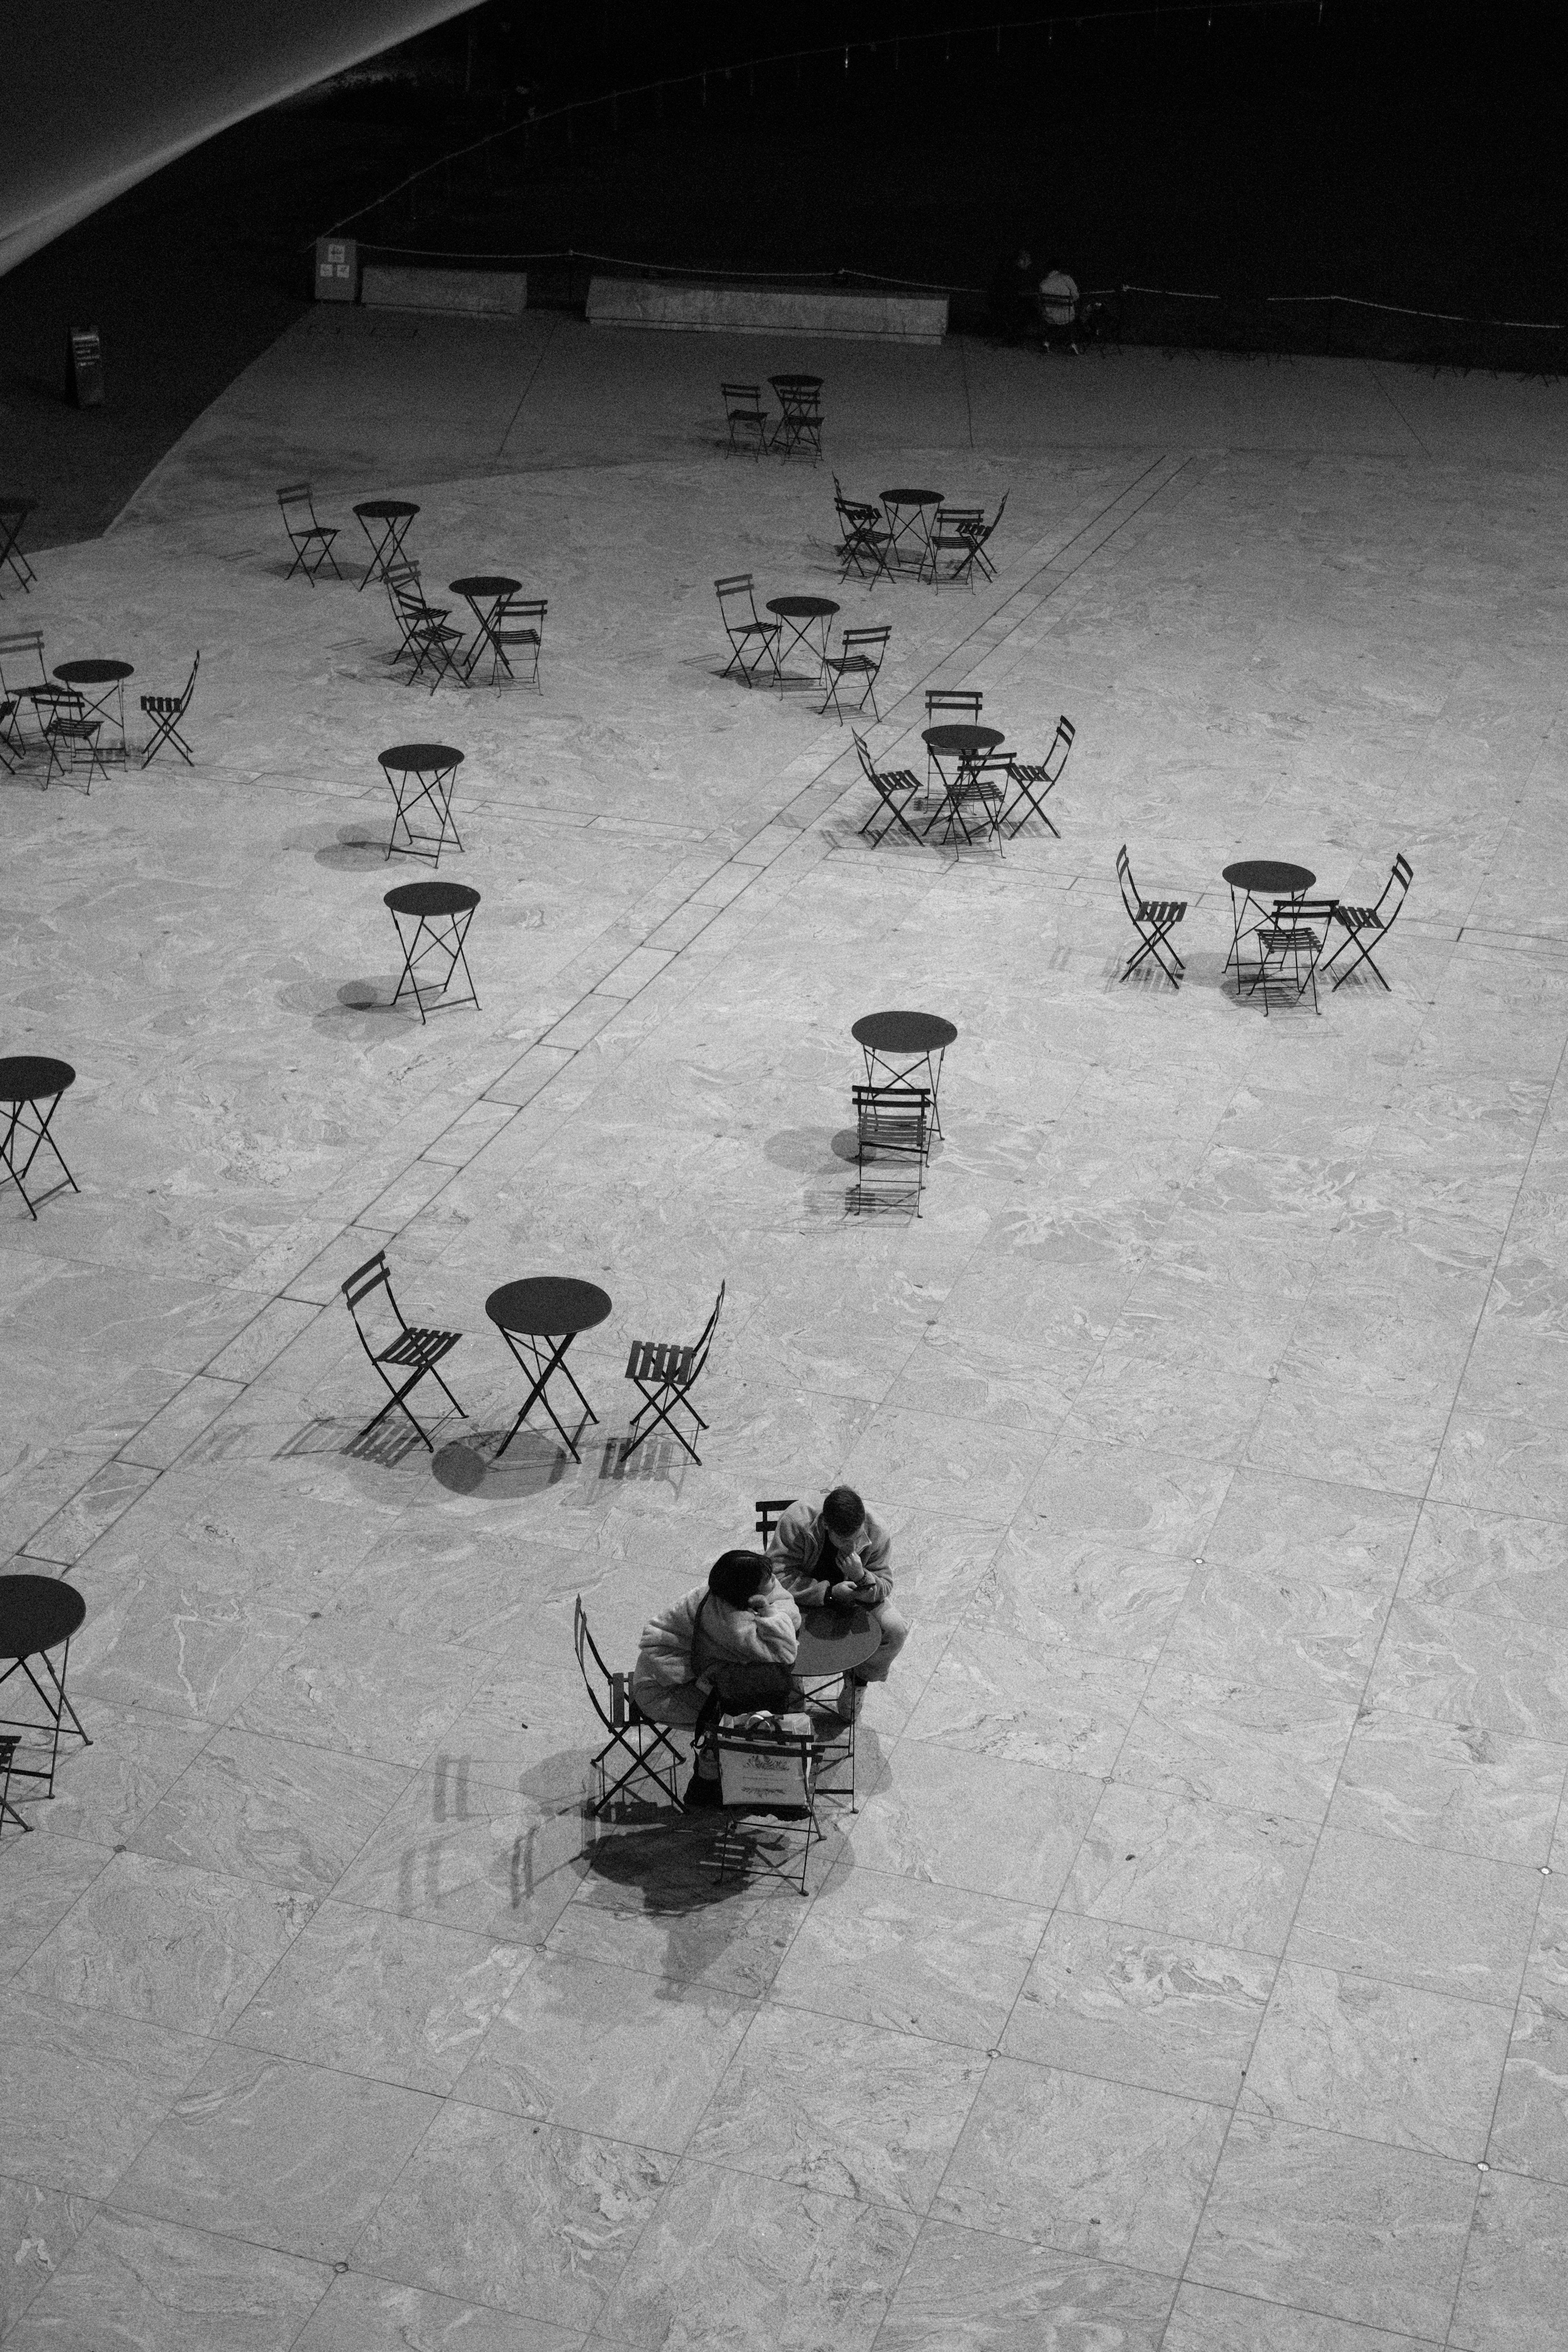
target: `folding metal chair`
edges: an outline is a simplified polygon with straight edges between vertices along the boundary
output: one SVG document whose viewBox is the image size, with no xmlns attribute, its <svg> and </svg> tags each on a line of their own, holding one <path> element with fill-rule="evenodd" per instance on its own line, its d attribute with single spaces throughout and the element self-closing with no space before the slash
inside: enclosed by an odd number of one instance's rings
<svg viewBox="0 0 1568 2352">
<path fill-rule="evenodd" d="M 609 1737 L 590 1763 L 601 1791 L 588 1810 L 602 1814 L 639 1773 L 650 1780 L 672 1804 L 679 1804 L 678 1780 L 683 1759 L 665 1729 L 645 1715 L 633 1696 L 629 1675 L 609 1669 L 592 1636 L 580 1594 L 574 1603 L 574 1643 L 578 1664 L 591 1704 Z M 606 1762 L 618 1748 L 626 1765 L 614 1782 L 606 1785 Z"/>
<path fill-rule="evenodd" d="M 1061 777 L 1076 737 L 1075 726 L 1063 715 L 1058 717 L 1055 736 L 1044 761 L 1037 763 L 1008 758 L 1008 773 L 1016 793 L 1010 808 L 1004 812 L 1003 824 L 1010 814 L 1016 818 L 1011 830 L 1015 835 L 1027 820 L 1027 814 L 1019 814 L 1024 803 L 1059 838 L 1058 830 L 1043 804 Z"/>
<path fill-rule="evenodd" d="M 786 458 L 803 448 L 813 456 L 814 462 L 820 459 L 823 418 L 819 400 L 823 379 L 805 375 L 783 374 L 768 380 L 780 404 L 781 415 L 772 433 L 771 447 Z"/>
<path fill-rule="evenodd" d="M 697 1341 L 692 1344 L 644 1340 L 632 1343 L 625 1375 L 646 1399 L 634 1414 L 620 1453 L 624 1464 L 659 1423 L 667 1427 L 694 1463 L 700 1464 L 694 1439 L 689 1439 L 671 1416 L 676 1410 L 684 1410 L 699 1431 L 709 1426 L 690 1402 L 690 1391 L 706 1365 L 725 1297 L 726 1284 L 721 1281 L 712 1310 Z"/>
<path fill-rule="evenodd" d="M 720 676 L 726 677 L 736 670 L 749 688 L 754 684 L 756 673 L 765 661 L 770 665 L 775 683 L 781 677 L 777 652 L 783 625 L 777 620 L 763 620 L 756 612 L 752 574 L 725 576 L 714 582 L 723 625 L 731 647 L 731 656 Z"/>
<path fill-rule="evenodd" d="M 34 511 L 37 500 L 0 496 L 0 570 L 8 565 L 25 593 L 29 592 L 37 575 L 20 546 L 20 534 L 27 517 Z"/>
<path fill-rule="evenodd" d="M 861 696 L 854 708 L 862 712 L 869 701 L 874 720 L 880 720 L 874 689 L 890 635 L 890 626 L 843 630 L 839 655 L 824 659 L 824 671 L 828 691 L 817 715 L 826 715 L 830 705 L 841 724 L 845 716 L 840 698 L 840 688 L 858 679 L 862 682 Z"/>
<path fill-rule="evenodd" d="M 1327 976 L 1343 956 L 1351 952 L 1352 961 L 1332 980 L 1335 991 L 1364 963 L 1387 991 L 1389 985 L 1371 953 L 1372 941 L 1384 938 L 1402 908 L 1413 879 L 1413 869 L 1403 853 L 1396 856 L 1388 882 L 1375 905 L 1362 906 L 1335 902 L 1331 921 L 1347 934 L 1321 968 Z"/>
<path fill-rule="evenodd" d="M 447 622 L 448 607 L 427 604 L 416 573 L 415 584 L 410 585 L 400 578 L 388 583 L 405 640 L 398 659 L 406 656 L 412 662 L 408 683 L 416 683 L 427 665 L 432 670 L 431 693 L 447 675 L 466 687 L 468 678 L 458 657 L 462 641 L 462 630 Z"/>
<path fill-rule="evenodd" d="M 16 758 L 26 755 L 27 746 L 21 722 L 23 705 L 32 704 L 38 719 L 37 698 L 40 695 L 49 699 L 66 692 L 50 682 L 44 658 L 44 637 L 41 630 L 0 635 L 0 758 L 4 758 L 8 772 L 15 772 Z M 29 675 L 36 660 L 39 681 L 35 687 Z"/>
<path fill-rule="evenodd" d="M 543 625 L 548 610 L 547 600 L 508 597 L 498 607 L 489 634 L 497 659 L 496 667 L 504 668 L 508 677 L 515 679 L 521 670 L 521 680 L 542 692 L 539 673 Z M 505 648 L 510 646 L 520 649 L 520 663 L 515 670 Z"/>
<path fill-rule="evenodd" d="M 1142 943 L 1130 958 L 1120 977 L 1124 981 L 1151 956 L 1178 991 L 1184 964 L 1170 936 L 1187 912 L 1187 902 L 1167 899 L 1145 900 L 1137 890 L 1131 870 L 1127 847 L 1124 844 L 1117 855 L 1116 870 L 1124 905 Z"/>
<path fill-rule="evenodd" d="M 719 1759 L 723 1830 L 710 1864 L 721 1885 L 732 1865 L 757 1868 L 793 1883 L 795 1878 L 793 1840 L 799 1838 L 799 1893 L 805 1899 L 810 1853 L 824 1834 L 816 1818 L 816 1743 L 811 1734 L 794 1736 L 782 1732 L 760 1738 L 721 1723 L 713 1738 Z M 778 1862 L 766 1849 L 783 1843 L 787 1859 Z"/>
<path fill-rule="evenodd" d="M 859 832 L 877 845 L 895 824 L 918 846 L 922 845 L 921 835 L 909 824 L 905 810 L 910 799 L 921 792 L 921 780 L 910 770 L 877 771 L 865 738 L 856 729 L 851 731 L 863 772 L 875 790 L 881 808 L 888 813 L 879 831 L 872 832 L 879 813 L 875 808 Z"/>
<path fill-rule="evenodd" d="M 996 577 L 995 568 L 987 552 L 988 541 L 1002 523 L 1010 493 L 1004 493 L 995 513 L 974 536 L 971 556 L 971 565 L 980 570 L 989 580 Z"/>
<path fill-rule="evenodd" d="M 77 776 L 85 761 L 87 774 L 81 791 L 89 796 L 94 772 L 107 782 L 108 772 L 99 742 L 102 720 L 86 718 L 82 698 L 74 695 L 56 702 L 51 715 L 44 720 L 43 730 L 50 755 L 43 786 L 47 790 L 57 774 Z"/>
<path fill-rule="evenodd" d="M 840 582 L 847 581 L 852 572 L 874 584 L 878 579 L 891 578 L 889 556 L 893 537 L 879 505 L 847 499 L 836 475 L 834 478 L 835 506 L 841 535 L 837 551 L 840 562 Z"/>
<path fill-rule="evenodd" d="M 900 1085 L 855 1085 L 852 1089 L 857 1134 L 857 1182 L 848 1199 L 851 1209 L 910 1207 L 919 1215 L 931 1140 L 931 1095 L 927 1089 Z M 871 1154 L 876 1184 L 867 1187 L 867 1155 Z"/>
<path fill-rule="evenodd" d="M 331 548 L 338 532 L 337 528 L 321 525 L 314 514 L 312 487 L 308 481 L 280 488 L 276 494 L 286 532 L 296 553 L 285 578 L 291 578 L 295 571 L 301 569 L 313 586 L 322 563 L 331 562 L 335 576 L 342 579 Z"/>
<path fill-rule="evenodd" d="M 936 509 L 920 569 L 934 586 L 945 576 L 951 583 L 963 578 L 972 589 L 975 541 L 984 528 L 984 508 L 942 505 Z"/>
<path fill-rule="evenodd" d="M 928 689 L 925 698 L 927 731 L 934 726 L 953 723 L 980 724 L 984 695 L 978 690 Z M 934 780 L 945 789 L 946 777 L 939 760 L 928 745 L 926 789 L 929 793 Z"/>
<path fill-rule="evenodd" d="M 726 382 L 721 384 L 729 437 L 727 454 L 732 454 L 750 438 L 755 457 L 759 458 L 769 444 L 770 419 L 762 404 L 761 384 Z"/>
<path fill-rule="evenodd" d="M 20 1742 L 18 1734 L 0 1735 L 0 1833 L 6 1820 L 12 1821 L 24 1832 L 29 1832 L 35 1828 L 10 1801 L 10 1784 L 16 1749 Z"/>
<path fill-rule="evenodd" d="M 921 838 L 927 837 L 939 821 L 944 825 L 941 839 L 946 845 L 956 845 L 955 835 L 961 834 L 965 845 L 973 845 L 976 839 L 994 841 L 999 855 L 1003 853 L 1001 821 L 1010 779 L 1010 756 L 1002 751 L 961 757 L 952 775 L 943 774 L 944 797 L 924 826 Z"/>
<path fill-rule="evenodd" d="M 400 1410 L 429 1450 L 434 1451 L 434 1443 L 406 1401 L 422 1379 L 432 1377 L 458 1414 L 468 1417 L 436 1368 L 459 1341 L 462 1333 L 407 1325 L 395 1300 L 384 1251 L 369 1258 L 344 1281 L 341 1287 L 362 1346 L 389 1391 L 388 1401 L 359 1433 L 355 1443 L 361 1443 L 395 1407 Z M 379 1345 L 390 1327 L 394 1336 Z M 374 1316 L 380 1318 L 377 1328 L 370 1328 Z"/>
<path fill-rule="evenodd" d="M 142 761 L 143 770 L 149 765 L 159 750 L 166 743 L 176 750 L 187 766 L 193 765 L 193 753 L 180 729 L 180 721 L 184 718 L 194 694 L 201 656 L 198 648 L 185 688 L 179 697 L 146 695 L 140 698 L 141 711 L 154 722 L 154 729 Z"/>
<path fill-rule="evenodd" d="M 1257 962 L 1245 993 L 1249 997 L 1261 992 L 1266 1018 L 1271 992 L 1299 1003 L 1310 988 L 1315 1013 L 1320 1012 L 1315 971 L 1332 923 L 1336 900 L 1301 897 L 1277 899 L 1270 918 L 1254 927 L 1249 936 L 1257 947 Z"/>
</svg>

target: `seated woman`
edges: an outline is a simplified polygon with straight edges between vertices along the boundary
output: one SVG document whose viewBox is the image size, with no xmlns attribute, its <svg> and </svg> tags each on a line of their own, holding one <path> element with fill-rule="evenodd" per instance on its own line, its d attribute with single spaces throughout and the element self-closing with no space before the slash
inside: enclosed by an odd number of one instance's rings
<svg viewBox="0 0 1568 2352">
<path fill-rule="evenodd" d="M 800 1612 L 793 1597 L 775 1580 L 770 1562 L 760 1553 L 738 1549 L 724 1552 L 710 1569 L 706 1584 L 696 1587 L 645 1625 L 632 1677 L 632 1693 L 640 1709 L 656 1723 L 694 1728 L 713 1695 L 724 1707 L 736 1710 L 789 1706 L 794 1689 L 791 1671 L 797 1653 Z"/>
</svg>

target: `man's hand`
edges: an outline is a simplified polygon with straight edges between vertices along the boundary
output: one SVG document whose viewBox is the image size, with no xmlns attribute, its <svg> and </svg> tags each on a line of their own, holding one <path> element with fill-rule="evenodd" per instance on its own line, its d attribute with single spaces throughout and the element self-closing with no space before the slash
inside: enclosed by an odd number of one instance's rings
<svg viewBox="0 0 1568 2352">
<path fill-rule="evenodd" d="M 830 1602 L 836 1605 L 849 1607 L 857 1605 L 859 1597 L 858 1585 L 848 1581 L 840 1581 L 830 1586 L 827 1597 Z"/>
</svg>

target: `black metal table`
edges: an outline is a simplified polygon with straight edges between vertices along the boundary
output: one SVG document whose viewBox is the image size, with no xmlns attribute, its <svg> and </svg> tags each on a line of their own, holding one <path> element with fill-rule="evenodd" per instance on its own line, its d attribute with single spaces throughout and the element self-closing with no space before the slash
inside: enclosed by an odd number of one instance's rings
<svg viewBox="0 0 1568 2352">
<path fill-rule="evenodd" d="M 0 571 L 8 565 L 26 593 L 37 576 L 20 546 L 20 534 L 27 518 L 35 509 L 37 501 L 12 494 L 0 494 Z"/>
<path fill-rule="evenodd" d="M 1000 746 L 1005 739 L 1003 730 L 973 722 L 953 722 L 929 727 L 922 731 L 922 740 L 942 780 L 944 794 L 952 792 L 945 761 L 952 761 L 960 772 L 967 762 L 980 758 Z M 940 805 L 922 829 L 927 835 L 942 812 Z"/>
<path fill-rule="evenodd" d="M 389 566 L 402 557 L 404 538 L 411 522 L 420 510 L 418 503 L 395 499 L 379 499 L 361 502 L 353 509 L 371 545 L 371 561 L 360 583 L 360 592 L 373 579 L 385 580 Z"/>
<path fill-rule="evenodd" d="M 801 644 L 816 660 L 818 685 L 821 681 L 826 660 L 827 637 L 832 618 L 842 609 L 837 601 L 817 595 L 790 594 L 768 600 L 765 609 L 781 622 L 781 641 L 774 656 L 778 684 L 784 685 L 784 635 L 787 631 L 789 650 Z M 815 625 L 820 627 L 820 640 L 814 646 L 810 634 Z"/>
<path fill-rule="evenodd" d="M 924 1065 L 931 1095 L 933 1124 L 937 1134 L 942 1135 L 939 1107 L 940 1079 L 945 1051 L 958 1037 L 957 1026 L 943 1017 L 914 1010 L 898 1008 L 861 1016 L 852 1026 L 852 1037 L 863 1047 L 868 1084 L 879 1083 L 876 1074 L 879 1065 L 886 1073 L 889 1083 L 904 1084 Z"/>
<path fill-rule="evenodd" d="M 92 1744 L 65 1692 L 70 1640 L 86 1618 L 86 1602 L 79 1591 L 61 1579 L 31 1574 L 0 1576 L 0 1686 L 19 1674 L 25 1677 L 44 1709 L 44 1718 L 0 1717 L 0 1727 L 19 1733 L 47 1733 L 49 1746 L 48 1768 L 11 1760 L 9 1778 L 46 1781 L 46 1794 L 51 1797 L 63 1718 L 68 1715 L 71 1727 L 86 1745 Z M 49 1654 L 63 1645 L 65 1654 L 58 1670 Z M 33 1672 L 36 1660 L 44 1678 Z"/>
<path fill-rule="evenodd" d="M 47 1143 L 71 1190 L 79 1190 L 49 1129 L 63 1093 L 75 1082 L 77 1073 L 69 1064 L 52 1057 L 26 1055 L 0 1058 L 0 1183 L 15 1181 L 35 1222 L 37 1210 L 25 1182 L 38 1150 Z M 62 1187 L 57 1184 L 37 1197 L 45 1201 Z M 26 1156 L 17 1166 L 18 1154 L 25 1145 Z"/>
<path fill-rule="evenodd" d="M 945 494 L 941 490 L 914 487 L 893 487 L 878 493 L 887 515 L 891 536 L 887 557 L 891 569 L 922 571 L 929 557 L 931 511 L 943 503 Z M 918 543 L 912 559 L 903 551 L 902 542 L 912 536 Z"/>
<path fill-rule="evenodd" d="M 479 635 L 461 673 L 466 684 L 488 646 L 491 652 L 493 683 L 500 650 L 494 642 L 500 609 L 508 597 L 520 592 L 521 583 L 506 575 L 468 575 L 448 583 L 449 593 L 462 596 L 473 613 Z"/>
<path fill-rule="evenodd" d="M 125 680 L 134 675 L 133 665 L 121 660 L 107 658 L 81 658 L 68 661 L 57 667 L 52 675 L 79 698 L 88 711 L 101 721 L 110 718 L 110 706 L 114 704 L 114 723 L 118 723 L 120 758 L 125 758 L 123 693 Z M 96 695 L 88 689 L 101 688 Z"/>
<path fill-rule="evenodd" d="M 406 987 L 414 995 L 423 1023 L 427 1019 L 424 996 L 444 997 L 459 967 L 468 984 L 468 994 L 456 996 L 431 1008 L 437 1011 L 479 1003 L 466 958 L 465 938 L 481 894 L 468 886 L 448 882 L 428 881 L 398 886 L 384 894 L 384 902 L 393 913 L 405 963 L 392 1003 L 397 1004 Z M 447 957 L 445 978 L 434 982 L 420 982 L 415 968 L 431 955 Z M 405 920 L 414 924 L 412 932 L 405 934 Z"/>
<path fill-rule="evenodd" d="M 463 845 L 449 807 L 457 768 L 464 761 L 465 752 L 449 746 L 432 743 L 410 743 L 391 747 L 377 755 L 395 797 L 395 816 L 386 852 L 387 859 L 395 853 L 424 857 L 437 865 L 448 836 L 460 851 Z M 415 832 L 409 821 L 409 811 L 416 812 L 423 799 L 438 824 L 436 835 Z"/>
<path fill-rule="evenodd" d="M 496 1289 L 486 1300 L 486 1312 L 499 1328 L 515 1360 L 531 1381 L 527 1397 L 494 1458 L 501 1458 L 536 1402 L 540 1402 L 574 1462 L 581 1460 L 574 1439 L 559 1421 L 548 1393 L 548 1382 L 558 1374 L 564 1377 L 583 1408 L 584 1421 L 598 1421 L 564 1360 L 575 1336 L 603 1322 L 611 1312 L 611 1299 L 599 1286 L 570 1276 L 536 1276 L 513 1281 Z"/>
<path fill-rule="evenodd" d="M 1291 863 L 1264 859 L 1237 861 L 1222 870 L 1231 894 L 1233 919 L 1233 941 L 1223 969 L 1228 970 L 1234 962 L 1239 968 L 1239 943 L 1249 907 L 1261 914 L 1271 912 L 1274 900 L 1302 898 L 1317 881 L 1314 871 Z"/>
</svg>

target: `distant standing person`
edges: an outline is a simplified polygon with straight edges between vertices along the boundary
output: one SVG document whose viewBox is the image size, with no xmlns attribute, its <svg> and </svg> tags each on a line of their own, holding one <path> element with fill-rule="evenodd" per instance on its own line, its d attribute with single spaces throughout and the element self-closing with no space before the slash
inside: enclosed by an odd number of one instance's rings
<svg viewBox="0 0 1568 2352">
<path fill-rule="evenodd" d="M 1076 354 L 1079 300 L 1079 289 L 1070 274 L 1055 267 L 1039 282 L 1037 292 L 1038 315 L 1046 349 L 1068 348 Z"/>
<path fill-rule="evenodd" d="M 864 1609 L 879 1629 L 879 1645 L 873 1656 L 844 1679 L 837 1705 L 842 1720 L 858 1717 L 866 1683 L 886 1681 L 893 1661 L 908 1638 L 908 1623 L 891 1601 L 890 1538 L 852 1489 L 838 1487 L 829 1491 L 819 1509 L 803 1499 L 792 1503 L 780 1518 L 768 1544 L 768 1559 L 785 1590 L 803 1610 L 826 1606 Z"/>
</svg>

